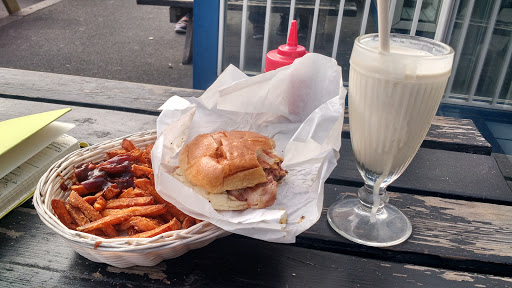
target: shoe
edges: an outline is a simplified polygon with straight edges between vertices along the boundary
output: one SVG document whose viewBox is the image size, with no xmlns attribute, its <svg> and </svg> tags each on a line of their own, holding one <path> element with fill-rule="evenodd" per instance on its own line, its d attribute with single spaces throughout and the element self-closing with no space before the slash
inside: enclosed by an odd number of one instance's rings
<svg viewBox="0 0 512 288">
<path fill-rule="evenodd" d="M 253 39 L 263 39 L 264 37 L 264 27 L 262 26 L 253 26 Z"/>
<path fill-rule="evenodd" d="M 187 15 L 183 17 L 176 23 L 175 30 L 176 33 L 186 33 L 187 28 L 189 19 L 188 16 L 189 15 Z"/>
</svg>

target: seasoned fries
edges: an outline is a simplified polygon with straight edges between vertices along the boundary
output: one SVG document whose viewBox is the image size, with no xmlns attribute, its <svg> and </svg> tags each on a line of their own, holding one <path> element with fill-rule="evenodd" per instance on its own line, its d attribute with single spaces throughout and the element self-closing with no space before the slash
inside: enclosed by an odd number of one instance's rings
<svg viewBox="0 0 512 288">
<path fill-rule="evenodd" d="M 185 229 L 189 228 L 195 225 L 196 223 L 195 219 L 192 217 L 187 216 L 183 221 L 182 224 L 182 228 Z"/>
<path fill-rule="evenodd" d="M 98 163 L 85 163 L 75 166 L 75 175 L 76 181 L 69 187 L 70 193 L 67 201 L 53 199 L 51 205 L 57 217 L 67 228 L 107 238 L 120 237 L 149 238 L 170 231 L 189 228 L 201 221 L 182 213 L 178 208 L 161 197 L 157 192 L 154 185 L 154 176 L 151 164 L 151 150 L 154 145 L 148 145 L 142 149 L 138 148 L 128 139 L 124 139 L 121 144 L 121 148 L 114 149 L 106 152 L 106 160 Z"/>
<path fill-rule="evenodd" d="M 94 203 L 93 206 L 96 211 L 100 211 L 102 210 L 106 207 L 107 203 L 107 201 L 101 196 L 99 196 Z"/>
<path fill-rule="evenodd" d="M 119 189 L 117 184 L 113 184 L 110 186 L 105 190 L 104 191 L 104 198 L 107 200 L 109 200 L 115 197 L 121 193 L 121 190 Z"/>
<path fill-rule="evenodd" d="M 162 204 L 158 204 L 160 205 L 141 206 L 137 206 L 128 208 L 118 209 L 105 209 L 101 211 L 102 216 L 105 217 L 110 215 L 119 214 L 131 214 L 134 216 L 157 216 L 162 214 L 166 212 L 167 210 L 166 206 Z"/>
<path fill-rule="evenodd" d="M 129 236 L 131 237 L 136 238 L 148 238 L 153 237 L 166 232 L 177 230 L 181 228 L 181 225 L 179 221 L 175 218 L 173 220 L 168 223 L 149 231 L 140 233 L 133 235 Z"/>
<path fill-rule="evenodd" d="M 152 230 L 164 224 L 163 223 L 163 222 L 153 218 L 149 218 L 138 216 L 136 216 L 131 218 L 130 217 L 129 221 L 125 221 L 121 226 L 121 229 L 127 230 L 130 227 L 136 228 L 134 229 L 141 232 L 144 232 Z"/>
<path fill-rule="evenodd" d="M 154 200 L 153 197 L 136 197 L 132 198 L 128 198 L 112 199 L 106 202 L 106 205 L 102 208 L 109 209 L 122 208 L 126 208 L 134 206 L 144 206 L 153 204 Z"/>
<path fill-rule="evenodd" d="M 139 188 L 149 192 L 155 199 L 156 203 L 166 204 L 167 210 L 172 216 L 177 218 L 181 222 L 185 220 L 185 218 L 189 216 L 187 215 L 177 208 L 172 204 L 164 199 L 159 195 L 154 187 L 154 185 L 147 179 L 141 178 L 143 179 L 138 179 L 134 181 L 136 186 Z"/>
<path fill-rule="evenodd" d="M 72 185 L 70 188 L 71 190 L 76 192 L 81 196 L 88 194 L 90 192 L 82 185 Z"/>
<path fill-rule="evenodd" d="M 92 231 L 98 229 L 102 229 L 107 226 L 112 225 L 119 224 L 131 218 L 133 216 L 130 214 L 115 214 L 105 217 L 101 218 L 95 221 L 79 227 L 78 226 L 76 230 L 86 232 Z"/>
<path fill-rule="evenodd" d="M 122 194 L 117 197 L 120 198 L 127 198 L 144 197 L 148 197 L 153 195 L 150 192 L 137 188 L 134 189 L 130 187 L 130 188 L 125 190 Z"/>
<path fill-rule="evenodd" d="M 90 223 L 90 221 L 80 210 L 69 203 L 65 203 L 65 206 L 72 218 L 73 218 L 74 222 L 81 226 L 86 224 L 89 223 Z"/>
<path fill-rule="evenodd" d="M 56 214 L 59 219 L 66 227 L 70 229 L 74 229 L 77 227 L 73 219 L 70 215 L 66 209 L 64 202 L 58 199 L 54 199 L 51 201 L 51 205 Z"/>
</svg>

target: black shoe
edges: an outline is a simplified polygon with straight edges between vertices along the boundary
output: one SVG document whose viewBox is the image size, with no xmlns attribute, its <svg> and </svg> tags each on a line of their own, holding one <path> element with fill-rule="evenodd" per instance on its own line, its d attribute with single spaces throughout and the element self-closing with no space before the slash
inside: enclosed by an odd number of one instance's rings
<svg viewBox="0 0 512 288">
<path fill-rule="evenodd" d="M 253 26 L 253 39 L 263 39 L 264 35 L 264 27 L 262 26 Z"/>
</svg>

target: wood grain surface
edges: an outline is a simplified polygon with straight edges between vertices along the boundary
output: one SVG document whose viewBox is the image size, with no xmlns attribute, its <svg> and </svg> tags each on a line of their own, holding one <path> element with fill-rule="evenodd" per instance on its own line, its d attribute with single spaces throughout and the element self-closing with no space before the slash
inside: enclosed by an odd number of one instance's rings
<svg viewBox="0 0 512 288">
<path fill-rule="evenodd" d="M 158 115 L 158 108 L 169 98 L 175 95 L 183 97 L 196 97 L 201 95 L 203 91 L 183 88 L 178 88 L 138 83 L 118 81 L 86 77 L 49 73 L 4 68 L 0 68 L 0 95 L 22 99 L 30 98 L 35 101 L 94 107 L 128 111 Z"/>
<path fill-rule="evenodd" d="M 512 278 L 451 270 L 361 257 L 352 255 L 343 255 L 288 245 L 270 243 L 234 235 L 219 239 L 204 248 L 188 252 L 180 257 L 164 261 L 153 267 L 142 267 L 118 268 L 104 264 L 92 262 L 81 256 L 68 247 L 64 239 L 58 236 L 41 222 L 33 209 L 18 208 L 0 220 L 0 286 L 16 288 L 33 287 L 380 287 L 469 287 L 512 287 Z"/>
<path fill-rule="evenodd" d="M 453 148 L 421 148 L 407 170 L 390 187 L 390 202 L 407 215 L 414 228 L 410 238 L 402 244 L 386 248 L 373 248 L 350 242 L 335 232 L 327 223 L 326 212 L 329 206 L 342 197 L 353 197 L 362 183 L 351 148 L 350 139 L 343 138 L 340 161 L 325 185 L 323 214 L 310 229 L 298 236 L 295 244 L 288 245 L 271 243 L 234 235 L 219 239 L 204 248 L 188 252 L 181 257 L 163 262 L 153 267 L 134 267 L 123 269 L 89 261 L 69 248 L 64 240 L 42 223 L 30 202 L 14 210 L 0 220 L 0 286 L 13 287 L 280 287 L 512 287 L 512 192 L 507 184 L 510 176 L 508 166 L 496 163 L 495 156 L 480 155 L 489 145 L 481 139 L 471 122 L 453 121 L 449 118 L 435 118 L 442 120 L 431 126 L 431 142 Z M 58 120 L 77 125 L 67 133 L 80 140 L 93 144 L 141 131 L 155 129 L 159 106 L 174 94 L 189 97 L 198 97 L 201 91 L 97 79 L 0 68 L 0 121 L 16 117 L 68 107 L 73 109 Z"/>
<path fill-rule="evenodd" d="M 170 97 L 176 95 L 183 97 L 199 97 L 204 91 L 127 82 L 49 73 L 4 68 L 0 68 L 0 93 L 3 97 L 24 100 L 32 100 L 38 102 L 46 102 L 131 112 L 142 114 L 159 115 L 158 108 Z M 436 116 L 421 147 L 479 154 L 490 155 L 492 149 L 490 145 L 482 136 L 471 120 Z M 349 129 L 348 112 L 346 112 L 345 122 L 343 130 L 343 137 L 349 138 Z"/>
<path fill-rule="evenodd" d="M 417 264 L 426 266 L 447 268 L 468 271 L 483 271 L 504 276 L 509 275 L 512 268 L 512 224 L 512 206 L 491 204 L 471 201 L 458 200 L 391 192 L 389 203 L 398 208 L 410 219 L 413 229 L 411 237 L 405 242 L 399 245 L 382 249 L 369 247 L 350 242 L 336 233 L 327 222 L 326 213 L 328 207 L 338 200 L 344 197 L 355 197 L 359 188 L 326 184 L 324 195 L 324 211 L 318 222 L 299 237 L 298 242 L 305 247 L 313 247 L 327 251 L 355 255 L 364 255 L 369 257 Z"/>
<path fill-rule="evenodd" d="M 452 197 L 460 199 L 486 201 L 492 203 L 512 204 L 512 192 L 498 166 L 494 157 L 490 156 L 424 148 L 420 148 L 410 164 L 401 176 L 390 185 L 390 190 L 434 196 Z M 363 180 L 359 172 L 356 168 L 356 160 L 352 150 L 350 139 L 342 139 L 342 145 L 338 164 L 328 179 L 329 183 L 351 183 L 356 186 L 362 186 Z"/>
<path fill-rule="evenodd" d="M 495 203 L 512 203 L 512 192 L 500 172 L 494 158 L 488 156 L 420 148 L 420 150 L 402 176 L 392 183 L 391 188 L 406 192 L 421 192 L 425 195 L 432 195 L 436 196 L 444 194 L 450 197 L 459 197 L 463 199 L 480 199 Z M 68 134 L 88 143 L 93 144 L 141 131 L 155 129 L 157 116 L 105 109 L 95 109 L 87 107 L 62 105 L 0 98 L 0 121 L 24 115 L 24 111 L 29 114 L 53 110 L 72 106 L 72 111 L 62 116 L 59 120 L 77 125 Z M 349 139 L 342 139 L 341 156 L 335 169 L 329 179 L 330 183 L 352 183 L 357 186 L 362 185 L 362 178 L 357 170 L 355 160 Z M 463 181 L 467 185 L 460 185 Z"/>
</svg>

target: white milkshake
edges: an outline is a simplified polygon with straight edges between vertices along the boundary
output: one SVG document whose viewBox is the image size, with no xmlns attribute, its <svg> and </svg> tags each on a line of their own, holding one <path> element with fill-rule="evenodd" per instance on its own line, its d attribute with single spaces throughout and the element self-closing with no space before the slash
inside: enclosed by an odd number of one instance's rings
<svg viewBox="0 0 512 288">
<path fill-rule="evenodd" d="M 352 146 L 362 175 L 366 183 L 374 187 L 374 203 L 372 219 L 379 205 L 378 188 L 386 186 L 398 177 L 406 168 L 419 148 L 429 128 L 438 107 L 451 71 L 452 57 L 438 57 L 418 46 L 412 45 L 403 46 L 404 42 L 391 41 L 390 52 L 379 51 L 377 35 L 369 36 L 355 43 L 350 62 L 349 93 L 349 104 L 350 126 Z"/>
<path fill-rule="evenodd" d="M 360 35 L 355 41 L 350 60 L 349 91 L 349 120 L 352 145 L 358 168 L 366 184 L 358 190 L 357 198 L 345 197 L 332 204 L 327 211 L 327 219 L 331 227 L 341 235 L 354 242 L 374 247 L 387 247 L 404 242 L 412 234 L 412 226 L 407 217 L 397 208 L 387 203 L 389 199 L 386 187 L 404 171 L 418 150 L 429 128 L 444 92 L 452 67 L 454 52 L 452 48 L 445 44 L 434 40 L 410 35 L 389 33 L 389 0 L 378 0 L 379 34 Z"/>
</svg>

